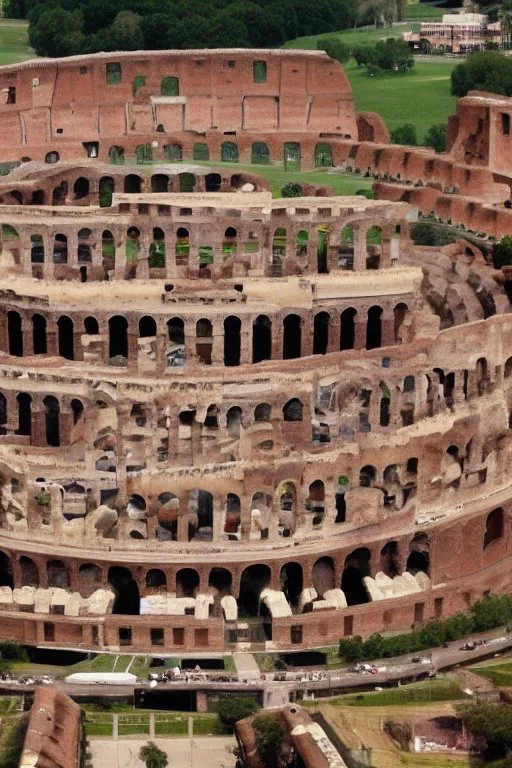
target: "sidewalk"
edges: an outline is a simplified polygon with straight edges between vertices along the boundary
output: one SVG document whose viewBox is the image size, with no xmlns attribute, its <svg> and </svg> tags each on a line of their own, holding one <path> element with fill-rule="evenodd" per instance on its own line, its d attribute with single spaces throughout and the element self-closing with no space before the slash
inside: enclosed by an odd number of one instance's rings
<svg viewBox="0 0 512 768">
<path fill-rule="evenodd" d="M 239 682 L 245 682 L 260 681 L 261 675 L 258 665 L 253 655 L 247 652 L 233 652 L 233 659 L 236 669 Z"/>
</svg>

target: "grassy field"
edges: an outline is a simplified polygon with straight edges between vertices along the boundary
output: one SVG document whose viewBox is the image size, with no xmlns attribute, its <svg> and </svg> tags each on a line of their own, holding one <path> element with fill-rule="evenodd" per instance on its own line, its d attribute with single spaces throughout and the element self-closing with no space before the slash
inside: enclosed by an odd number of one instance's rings
<svg viewBox="0 0 512 768">
<path fill-rule="evenodd" d="M 27 23 L 22 21 L 2 19 L 0 22 L 0 65 L 12 64 L 24 61 L 35 57 L 34 51 L 29 47 L 27 31 L 28 27 Z"/>
<path fill-rule="evenodd" d="M 348 694 L 329 700 L 329 704 L 347 707 L 361 707 L 410 706 L 426 703 L 458 700 L 465 697 L 455 681 L 444 678 L 433 679 L 376 692 Z M 314 706 L 314 703 L 304 702 L 304 706 Z"/>
<path fill-rule="evenodd" d="M 223 732 L 217 714 L 206 714 L 170 712 L 154 712 L 155 718 L 155 735 L 160 736 L 187 736 L 189 717 L 192 718 L 194 736 L 219 735 Z M 133 710 L 123 705 L 112 708 L 118 711 L 118 736 L 149 735 L 150 723 L 150 711 Z M 83 707 L 86 713 L 86 731 L 88 736 L 113 736 L 113 712 L 96 712 L 94 707 Z"/>
<path fill-rule="evenodd" d="M 134 656 L 127 654 L 99 654 L 89 659 L 68 666 L 64 666 L 26 662 L 18 662 L 13 664 L 13 671 L 20 674 L 50 674 L 57 678 L 63 678 L 71 674 L 79 672 L 126 672 L 129 666 L 129 672 L 139 677 L 145 677 L 148 671 L 149 657 L 143 656 Z"/>
<path fill-rule="evenodd" d="M 501 659 L 471 668 L 472 672 L 491 681 L 495 686 L 502 687 L 508 687 L 512 686 L 512 659 L 508 660 Z"/>
</svg>

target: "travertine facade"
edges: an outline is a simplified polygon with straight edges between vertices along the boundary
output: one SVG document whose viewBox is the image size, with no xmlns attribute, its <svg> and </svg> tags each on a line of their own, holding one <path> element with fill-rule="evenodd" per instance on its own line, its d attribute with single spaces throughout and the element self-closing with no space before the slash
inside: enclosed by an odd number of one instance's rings
<svg viewBox="0 0 512 768">
<path fill-rule="evenodd" d="M 218 134 L 208 143 L 218 169 L 139 155 L 140 164 L 126 162 L 135 146 L 161 143 L 162 131 L 121 121 L 102 129 L 103 111 L 120 115 L 150 114 L 162 104 L 199 114 L 207 102 L 217 128 L 236 131 L 233 142 L 279 147 L 289 138 L 285 106 L 268 142 L 267 126 L 231 124 L 221 77 L 239 78 L 231 102 L 243 117 L 254 88 L 311 116 L 294 127 L 313 165 L 318 144 L 324 145 L 321 158 L 380 173 L 384 164 L 442 173 L 481 173 L 482 188 L 472 188 L 483 208 L 506 188 L 493 163 L 502 163 L 494 118 L 487 134 L 491 162 L 462 167 L 461 145 L 477 96 L 462 100 L 449 157 L 372 143 L 353 134 L 381 128 L 376 116 L 355 116 L 348 87 L 339 67 L 322 54 L 217 51 L 202 54 L 210 85 L 202 97 L 192 76 L 199 54 L 137 54 L 32 64 L 0 70 L 7 92 L 0 123 L 14 140 L 5 161 L 31 156 L 1 181 L 0 344 L 0 467 L 3 480 L 0 513 L 0 635 L 35 644 L 139 650 L 221 649 L 251 642 L 277 647 L 326 645 L 354 633 L 404 629 L 463 608 L 487 592 L 508 590 L 511 494 L 506 473 L 511 453 L 512 333 L 508 300 L 477 248 L 464 241 L 439 249 L 413 247 L 408 229 L 418 212 L 406 195 L 416 191 L 385 173 L 376 190 L 401 201 L 315 195 L 275 201 L 259 178 L 223 168 Z M 73 115 L 75 78 L 90 82 L 99 117 L 97 159 L 87 158 L 80 139 L 52 134 L 58 119 L 81 139 L 86 136 Z M 12 128 L 44 113 L 50 116 L 45 136 L 36 141 Z M 162 71 L 180 79 L 178 101 L 160 102 Z M 105 66 L 119 59 L 128 85 L 104 85 Z M 192 129 L 185 126 L 176 139 L 191 164 Z M 312 119 L 319 93 L 329 142 Z M 110 145 L 128 149 L 121 164 L 106 164 Z M 302 97 L 288 76 L 296 67 L 307 87 Z M 55 151 L 61 159 L 45 165 L 39 161 Z"/>
</svg>

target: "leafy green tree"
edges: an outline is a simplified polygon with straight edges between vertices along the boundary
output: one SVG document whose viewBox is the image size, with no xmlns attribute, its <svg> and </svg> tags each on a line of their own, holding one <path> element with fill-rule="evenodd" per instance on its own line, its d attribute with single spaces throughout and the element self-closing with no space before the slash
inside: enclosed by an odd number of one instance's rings
<svg viewBox="0 0 512 768">
<path fill-rule="evenodd" d="M 247 696 L 227 696 L 220 699 L 218 707 L 218 715 L 221 723 L 225 731 L 231 733 L 236 722 L 255 713 L 260 708 L 257 702 L 253 697 Z"/>
<path fill-rule="evenodd" d="M 466 61 L 458 65 L 453 69 L 451 77 L 451 85 L 452 93 L 459 97 L 465 96 L 470 90 L 482 90 L 509 96 L 512 95 L 512 61 L 500 53 L 492 52 L 475 52 L 468 57 Z"/>
<path fill-rule="evenodd" d="M 505 236 L 499 241 L 501 242 L 495 244 L 493 250 L 493 259 L 494 267 L 498 269 L 504 266 L 512 265 L 512 236 Z"/>
<path fill-rule="evenodd" d="M 140 50 L 144 45 L 144 40 L 141 25 L 142 17 L 134 12 L 126 10 L 118 13 L 110 27 L 110 33 L 112 40 L 113 50 Z"/>
<path fill-rule="evenodd" d="M 253 728 L 255 732 L 255 740 L 258 754 L 266 768 L 274 768 L 278 763 L 279 757 L 283 744 L 283 734 L 279 718 L 275 715 L 269 714 L 263 714 L 255 718 L 253 722 Z"/>
<path fill-rule="evenodd" d="M 458 713 L 467 729 L 476 739 L 485 741 L 486 745 L 483 756 L 488 760 L 494 760 L 506 757 L 512 749 L 512 706 L 502 703 L 476 702 L 467 704 L 460 704 L 457 708 Z"/>
<path fill-rule="evenodd" d="M 68 11 L 58 6 L 44 11 L 38 16 L 37 23 L 29 26 L 29 42 L 39 56 L 56 57 L 68 56 L 80 51 L 86 39 L 82 30 L 83 20 L 80 10 Z"/>
<path fill-rule="evenodd" d="M 446 151 L 447 128 L 445 124 L 435 124 L 430 127 L 426 133 L 424 142 L 426 146 L 432 147 L 438 153 Z"/>
<path fill-rule="evenodd" d="M 370 46 L 355 46 L 352 50 L 352 55 L 355 60 L 358 67 L 367 65 L 373 63 L 374 57 L 374 47 Z"/>
<path fill-rule="evenodd" d="M 140 748 L 139 754 L 139 758 L 145 762 L 146 768 L 165 768 L 168 764 L 168 759 L 166 753 L 161 750 L 154 742 L 150 741 L 148 743 Z"/>
<path fill-rule="evenodd" d="M 417 140 L 416 129 L 414 125 L 410 123 L 407 123 L 392 130 L 390 134 L 391 142 L 395 144 L 410 146 L 417 146 L 418 142 Z"/>
<path fill-rule="evenodd" d="M 325 38 L 317 42 L 317 46 L 318 50 L 323 50 L 327 53 L 329 57 L 342 63 L 348 60 L 350 56 L 350 48 L 338 38 L 334 37 L 330 38 Z"/>
<path fill-rule="evenodd" d="M 363 639 L 358 635 L 351 638 L 345 638 L 340 640 L 339 647 L 339 656 L 347 662 L 357 662 L 364 658 Z"/>
<path fill-rule="evenodd" d="M 300 183 L 296 182 L 287 182 L 281 189 L 281 196 L 286 198 L 299 197 L 303 196 L 303 187 Z"/>
<path fill-rule="evenodd" d="M 404 41 L 393 38 L 389 38 L 378 42 L 375 47 L 375 64 L 383 70 L 404 72 L 411 70 L 414 66 L 414 57 L 412 51 Z"/>
</svg>

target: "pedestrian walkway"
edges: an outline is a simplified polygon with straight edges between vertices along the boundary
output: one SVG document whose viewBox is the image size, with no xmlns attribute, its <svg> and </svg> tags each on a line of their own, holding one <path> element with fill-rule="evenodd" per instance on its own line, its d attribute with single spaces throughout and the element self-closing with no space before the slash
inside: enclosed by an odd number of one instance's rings
<svg viewBox="0 0 512 768">
<path fill-rule="evenodd" d="M 239 681 L 242 682 L 246 681 L 248 682 L 260 680 L 261 674 L 257 663 L 254 657 L 251 653 L 243 652 L 235 652 L 233 655 L 233 659 L 236 669 Z"/>
</svg>

